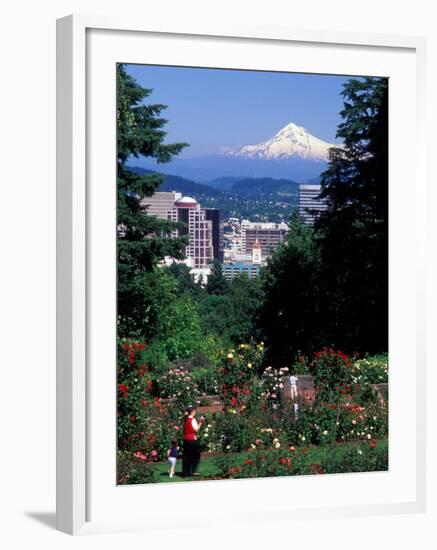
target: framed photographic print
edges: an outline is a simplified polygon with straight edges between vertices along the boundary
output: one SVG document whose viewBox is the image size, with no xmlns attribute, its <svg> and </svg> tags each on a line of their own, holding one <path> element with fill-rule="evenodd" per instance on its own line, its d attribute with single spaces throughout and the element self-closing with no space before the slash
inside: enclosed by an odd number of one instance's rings
<svg viewBox="0 0 437 550">
<path fill-rule="evenodd" d="M 420 236 L 425 224 L 417 207 L 426 192 L 421 137 L 424 41 L 409 37 L 347 35 L 277 29 L 177 29 L 73 15 L 58 21 L 58 472 L 58 529 L 74 534 L 103 530 L 190 524 L 192 505 L 196 508 L 196 525 L 261 517 L 322 517 L 328 514 L 390 513 L 425 509 L 425 385 L 423 289 L 424 251 Z"/>
</svg>

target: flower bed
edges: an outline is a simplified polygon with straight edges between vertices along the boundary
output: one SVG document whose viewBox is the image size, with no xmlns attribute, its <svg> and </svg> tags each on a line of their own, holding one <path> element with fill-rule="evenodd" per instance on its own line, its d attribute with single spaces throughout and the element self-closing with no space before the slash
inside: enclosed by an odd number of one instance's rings
<svg viewBox="0 0 437 550">
<path fill-rule="evenodd" d="M 184 367 L 170 368 L 166 374 L 154 378 L 141 360 L 145 343 L 126 341 L 120 344 L 119 358 L 118 411 L 119 483 L 146 483 L 159 481 L 153 474 L 153 462 L 165 460 L 172 439 L 176 439 L 181 447 L 183 415 L 186 406 L 198 402 L 198 411 L 207 417 L 199 436 L 202 452 L 224 453 L 223 463 L 237 453 L 254 453 L 251 459 L 255 464 L 236 465 L 252 477 L 271 475 L 296 475 L 300 472 L 311 473 L 309 464 L 301 468 L 299 460 L 293 460 L 291 469 L 288 461 L 292 447 L 299 453 L 310 446 L 320 447 L 351 442 L 357 445 L 364 445 L 358 459 L 352 455 L 341 465 L 328 463 L 328 456 L 318 465 L 325 471 L 354 471 L 368 459 L 371 469 L 373 456 L 366 451 L 371 442 L 388 437 L 387 399 L 382 399 L 372 383 L 357 384 L 354 380 L 356 364 L 340 352 L 327 349 L 316 354 L 311 367 L 315 383 L 313 398 L 307 399 L 300 394 L 297 400 L 283 399 L 283 393 L 289 374 L 288 368 L 276 370 L 271 367 L 261 370 L 263 348 L 262 344 L 248 344 L 222 354 L 221 365 L 217 372 L 218 396 L 198 398 L 200 392 L 190 371 Z M 271 457 L 272 452 L 284 460 L 278 464 L 262 457 Z M 230 477 L 239 477 L 241 472 L 236 472 Z"/>
</svg>

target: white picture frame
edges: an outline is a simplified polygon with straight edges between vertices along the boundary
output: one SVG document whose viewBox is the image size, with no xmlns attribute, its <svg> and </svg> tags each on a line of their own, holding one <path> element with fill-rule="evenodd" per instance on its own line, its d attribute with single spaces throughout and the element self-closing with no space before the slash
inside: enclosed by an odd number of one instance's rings
<svg viewBox="0 0 437 550">
<path fill-rule="evenodd" d="M 312 45 L 319 47 L 361 48 L 365 53 L 372 50 L 393 51 L 415 57 L 415 94 L 414 115 L 416 155 L 413 161 L 415 193 L 425 195 L 424 128 L 425 41 L 422 37 L 344 33 L 278 28 L 227 28 L 201 27 L 179 28 L 164 24 L 154 25 L 139 21 L 91 16 L 74 15 L 58 20 L 57 25 L 57 529 L 75 535 L 99 531 L 152 528 L 159 524 L 158 518 L 147 517 L 145 502 L 142 513 L 134 517 L 99 516 L 97 520 L 90 516 L 90 490 L 93 468 L 89 423 L 95 391 L 90 383 L 91 354 L 90 317 L 93 284 L 90 272 L 90 229 L 94 215 L 89 184 L 93 170 L 87 164 L 88 144 L 87 125 L 93 103 L 90 90 L 92 64 L 88 58 L 90 47 L 98 49 L 89 38 L 94 30 L 109 33 L 106 40 L 112 40 L 116 33 L 136 38 L 148 35 L 165 42 L 180 37 L 196 37 L 200 40 L 215 39 L 249 45 Z M 425 357 L 425 250 L 420 238 L 426 223 L 416 211 L 413 255 L 415 260 L 414 275 L 408 282 L 415 297 L 409 306 L 418 313 L 414 320 L 415 339 L 414 346 L 415 368 L 414 389 L 415 460 L 413 498 L 372 503 L 356 501 L 350 505 L 336 503 L 332 506 L 302 507 L 281 502 L 276 510 L 264 510 L 263 498 L 253 505 L 252 516 L 256 520 L 256 509 L 266 517 L 277 515 L 294 518 L 425 511 L 426 502 L 426 411 L 425 390 L 426 380 Z M 225 491 L 250 493 L 253 481 L 226 484 L 215 482 L 206 490 L 216 492 L 219 501 Z M 399 383 L 399 396 L 406 398 L 407 387 Z M 395 400 L 390 413 L 399 411 L 403 403 Z M 165 498 L 170 494 L 159 485 L 153 488 L 155 498 L 158 491 L 165 491 Z M 171 42 L 166 53 L 167 60 L 172 58 Z M 276 480 L 262 481 L 264 490 Z M 327 482 L 332 491 L 335 481 Z M 180 495 L 189 493 L 178 487 Z M 121 61 L 133 61 L 122 57 Z"/>
</svg>

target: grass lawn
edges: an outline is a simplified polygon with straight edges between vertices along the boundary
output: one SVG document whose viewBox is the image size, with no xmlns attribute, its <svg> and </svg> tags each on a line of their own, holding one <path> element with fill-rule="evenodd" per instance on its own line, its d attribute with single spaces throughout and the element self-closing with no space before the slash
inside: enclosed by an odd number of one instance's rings
<svg viewBox="0 0 437 550">
<path fill-rule="evenodd" d="M 219 471 L 216 465 L 216 456 L 209 456 L 205 453 L 202 457 L 198 470 L 199 476 L 189 479 L 183 478 L 181 473 L 182 469 L 182 459 L 178 459 L 176 467 L 176 472 L 174 478 L 169 478 L 168 473 L 168 467 L 167 462 L 156 464 L 156 468 L 159 472 L 160 482 L 175 482 L 204 480 L 213 478 L 219 476 Z M 340 457 L 352 448 L 357 445 L 357 442 L 349 442 L 347 443 L 337 443 L 321 446 L 307 447 L 308 451 L 306 456 L 309 463 L 320 463 L 327 455 Z M 245 453 L 236 453 L 227 456 L 233 456 L 233 465 L 237 466 L 242 464 L 251 454 L 247 452 Z M 377 445 L 388 446 L 387 440 L 380 440 Z"/>
</svg>

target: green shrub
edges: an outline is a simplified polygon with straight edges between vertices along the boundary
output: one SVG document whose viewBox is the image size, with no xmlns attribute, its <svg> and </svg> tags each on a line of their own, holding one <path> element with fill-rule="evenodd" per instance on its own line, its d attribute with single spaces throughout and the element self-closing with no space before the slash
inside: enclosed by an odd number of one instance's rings
<svg viewBox="0 0 437 550">
<path fill-rule="evenodd" d="M 256 377 L 256 374 L 261 364 L 264 352 L 264 347 L 262 343 L 258 344 L 253 343 L 249 344 L 240 344 L 237 349 L 231 349 L 221 354 L 220 361 L 220 367 L 218 370 L 218 383 L 220 396 L 224 404 L 225 412 L 242 411 L 246 409 L 250 409 L 256 402 L 259 396 L 258 394 L 259 384 Z"/>
<path fill-rule="evenodd" d="M 226 479 L 271 477 L 297 475 L 312 475 L 377 471 L 386 471 L 388 467 L 388 446 L 387 441 L 380 441 L 372 440 L 366 443 L 360 443 L 345 449 L 341 445 L 331 446 L 327 452 L 319 456 L 315 454 L 313 446 L 287 450 L 259 450 L 249 453 L 246 458 L 236 461 L 234 456 L 228 455 L 216 458 L 216 466 L 219 472 L 219 476 Z"/>
<path fill-rule="evenodd" d="M 152 384 L 151 379 L 146 366 L 142 361 L 141 354 L 145 347 L 145 343 L 129 340 L 123 340 L 119 342 L 118 350 L 117 365 L 118 398 L 117 403 L 117 428 L 119 447 L 124 447 L 129 440 L 136 436 L 144 422 L 147 415 L 145 404 L 153 400 L 151 394 Z"/>
<path fill-rule="evenodd" d="M 328 453 L 321 462 L 321 465 L 327 473 L 348 473 L 357 472 L 386 471 L 388 468 L 388 446 L 386 441 L 382 442 L 378 442 L 373 439 L 366 443 L 360 443 L 349 449 L 343 454 Z"/>
<path fill-rule="evenodd" d="M 215 365 L 208 365 L 208 366 L 193 368 L 192 375 L 195 381 L 201 395 L 215 395 L 218 391 L 218 380 L 217 369 Z"/>
<path fill-rule="evenodd" d="M 312 365 L 314 376 L 316 395 L 316 404 L 325 403 L 334 403 L 338 404 L 342 396 L 349 392 L 353 381 L 351 359 L 340 351 L 336 351 L 330 348 L 325 349 L 316 353 Z"/>
<path fill-rule="evenodd" d="M 361 359 L 355 360 L 353 364 L 354 378 L 354 382 L 360 384 L 369 384 L 388 383 L 388 354 L 381 354 L 379 355 L 371 356 Z"/>
<path fill-rule="evenodd" d="M 311 371 L 309 367 L 309 361 L 307 357 L 302 355 L 299 355 L 296 360 L 292 365 L 290 369 L 291 374 L 298 375 L 306 375 L 311 374 Z"/>
<path fill-rule="evenodd" d="M 253 441 L 257 439 L 256 425 L 251 420 L 249 416 L 236 413 L 227 413 L 214 416 L 216 420 L 212 423 L 211 434 L 211 443 L 215 442 L 220 446 L 221 450 L 227 453 L 231 453 L 244 451 L 248 449 Z"/>
<path fill-rule="evenodd" d="M 154 459 L 147 455 L 140 452 L 134 453 L 127 451 L 119 451 L 117 455 L 117 483 L 122 485 L 125 484 L 137 484 L 154 483 L 159 481 L 159 475 L 154 463 Z"/>
<path fill-rule="evenodd" d="M 170 408 L 175 411 L 179 411 L 183 412 L 186 407 L 193 404 L 198 393 L 198 389 L 195 380 L 189 371 L 183 367 L 175 367 L 170 369 L 167 373 L 158 378 L 157 385 L 160 396 L 168 401 Z"/>
<path fill-rule="evenodd" d="M 288 367 L 282 367 L 278 369 L 274 369 L 269 366 L 264 371 L 262 375 L 262 380 L 263 392 L 261 395 L 267 402 L 268 406 L 274 409 L 278 409 L 282 406 L 283 389 L 284 385 L 283 382 L 284 378 L 289 376 L 289 371 Z"/>
</svg>

